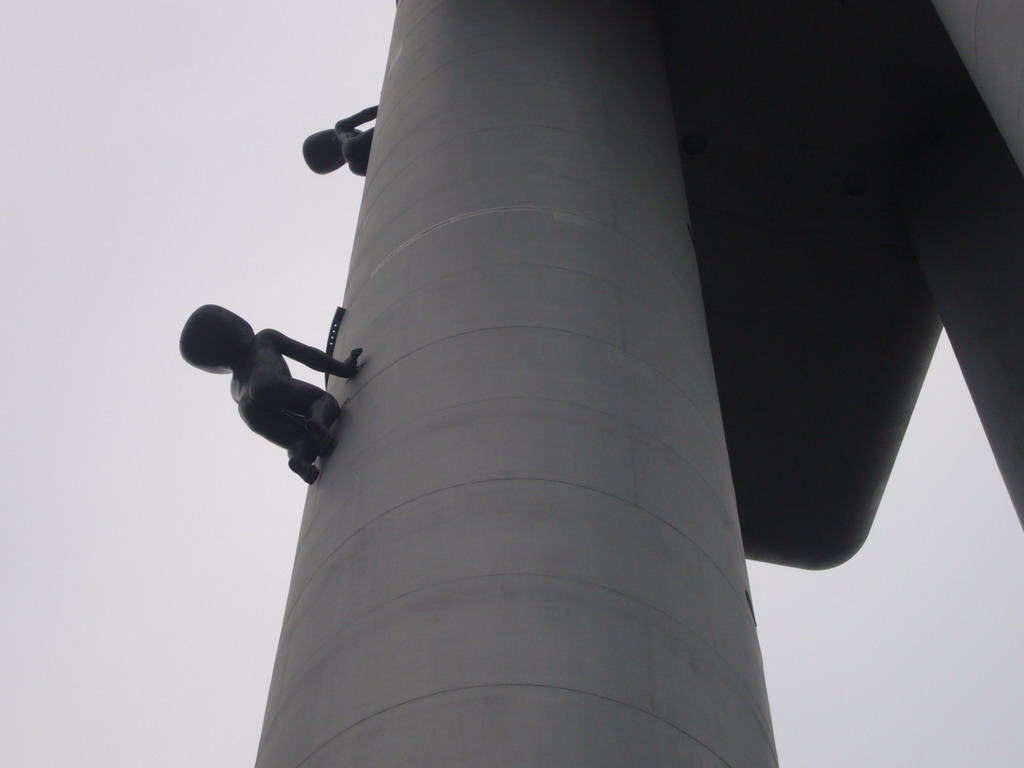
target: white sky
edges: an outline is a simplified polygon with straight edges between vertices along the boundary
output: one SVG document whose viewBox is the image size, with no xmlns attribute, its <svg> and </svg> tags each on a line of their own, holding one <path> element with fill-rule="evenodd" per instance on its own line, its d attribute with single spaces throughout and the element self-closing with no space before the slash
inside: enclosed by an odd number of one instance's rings
<svg viewBox="0 0 1024 768">
<path fill-rule="evenodd" d="M 347 173 L 314 177 L 300 160 L 303 137 L 377 101 L 394 7 L 390 0 L 266 2 L 7 0 L 0 29 L 2 233 L 4 273 L 0 291 L 6 366 L 0 474 L 0 765 L 15 768 L 217 767 L 247 765 L 254 760 L 306 486 L 286 469 L 281 451 L 251 435 L 238 418 L 224 379 L 200 373 L 180 360 L 176 345 L 182 322 L 196 305 L 221 302 L 249 319 L 319 346 L 342 293 L 362 182 Z M 753 564 L 750 572 L 783 768 L 1024 765 L 1024 540 L 950 352 L 942 344 L 867 546 L 852 562 L 830 572 L 805 572 Z"/>
</svg>

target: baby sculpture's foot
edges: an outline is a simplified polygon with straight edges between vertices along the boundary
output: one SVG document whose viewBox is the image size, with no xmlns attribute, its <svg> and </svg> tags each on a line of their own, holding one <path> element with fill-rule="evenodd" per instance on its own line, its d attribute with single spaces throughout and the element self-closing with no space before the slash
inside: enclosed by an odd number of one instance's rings
<svg viewBox="0 0 1024 768">
<path fill-rule="evenodd" d="M 312 485 L 318 479 L 320 472 L 313 464 L 297 456 L 291 456 L 288 463 L 290 469 L 297 474 L 308 484 Z"/>
</svg>

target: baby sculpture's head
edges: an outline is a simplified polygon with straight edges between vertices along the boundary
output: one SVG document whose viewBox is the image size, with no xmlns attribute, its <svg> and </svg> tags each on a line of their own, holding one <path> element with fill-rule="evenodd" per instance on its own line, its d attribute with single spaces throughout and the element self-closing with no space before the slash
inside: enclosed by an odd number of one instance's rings
<svg viewBox="0 0 1024 768">
<path fill-rule="evenodd" d="M 315 133 L 307 138 L 303 144 L 303 156 L 308 167 L 316 173 L 321 175 L 331 173 L 344 165 L 346 161 L 343 154 L 341 141 L 334 128 Z"/>
<path fill-rule="evenodd" d="M 243 318 L 218 305 L 204 305 L 191 314 L 182 331 L 179 344 L 181 355 L 191 365 L 211 373 L 229 373 L 246 343 L 254 337 L 254 330 Z"/>
</svg>

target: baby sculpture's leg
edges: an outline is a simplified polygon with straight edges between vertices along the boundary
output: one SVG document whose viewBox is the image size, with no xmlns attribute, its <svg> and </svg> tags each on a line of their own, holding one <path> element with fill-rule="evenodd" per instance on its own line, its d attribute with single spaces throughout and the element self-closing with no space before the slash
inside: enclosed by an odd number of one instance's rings
<svg viewBox="0 0 1024 768">
<path fill-rule="evenodd" d="M 239 404 L 239 412 L 243 420 L 253 431 L 288 451 L 290 469 L 301 477 L 308 484 L 314 483 L 319 475 L 319 471 L 313 464 L 318 455 L 318 444 L 309 433 L 300 417 L 272 408 L 265 407 L 249 397 L 245 397 Z"/>
<path fill-rule="evenodd" d="M 374 129 L 370 127 L 367 131 L 346 137 L 342 142 L 342 154 L 349 166 L 351 172 L 359 176 L 366 176 L 372 144 Z"/>
<path fill-rule="evenodd" d="M 333 396 L 316 386 L 299 380 L 277 376 L 273 377 L 257 375 L 253 377 L 249 388 L 254 400 L 269 407 L 276 407 L 305 417 L 305 429 L 316 444 L 318 455 L 327 455 L 333 447 L 332 428 L 340 414 L 340 407 Z"/>
<path fill-rule="evenodd" d="M 307 484 L 311 485 L 316 482 L 320 474 L 319 470 L 313 463 L 315 456 L 311 459 L 306 456 L 308 452 L 304 449 L 296 451 L 290 448 L 288 452 L 289 458 L 288 465 L 290 469 L 301 477 Z"/>
<path fill-rule="evenodd" d="M 306 425 L 308 432 L 317 445 L 319 455 L 326 456 L 332 452 L 335 446 L 335 439 L 332 430 L 340 415 L 340 407 L 334 397 L 325 391 L 322 396 L 311 404 L 308 411 Z"/>
</svg>

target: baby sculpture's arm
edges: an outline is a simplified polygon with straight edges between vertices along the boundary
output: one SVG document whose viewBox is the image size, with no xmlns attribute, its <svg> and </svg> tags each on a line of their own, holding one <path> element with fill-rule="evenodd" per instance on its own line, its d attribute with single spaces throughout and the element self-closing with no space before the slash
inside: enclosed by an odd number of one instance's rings
<svg viewBox="0 0 1024 768">
<path fill-rule="evenodd" d="M 335 128 L 336 132 L 341 135 L 355 130 L 355 128 L 376 118 L 378 111 L 378 106 L 374 106 L 365 109 L 356 114 L 337 122 Z"/>
<path fill-rule="evenodd" d="M 292 339 L 277 331 L 268 331 L 272 334 L 273 342 L 280 353 L 315 370 L 343 378 L 351 378 L 357 371 L 357 359 L 362 352 L 362 348 L 354 349 L 347 360 L 340 361 L 320 350 Z"/>
</svg>

